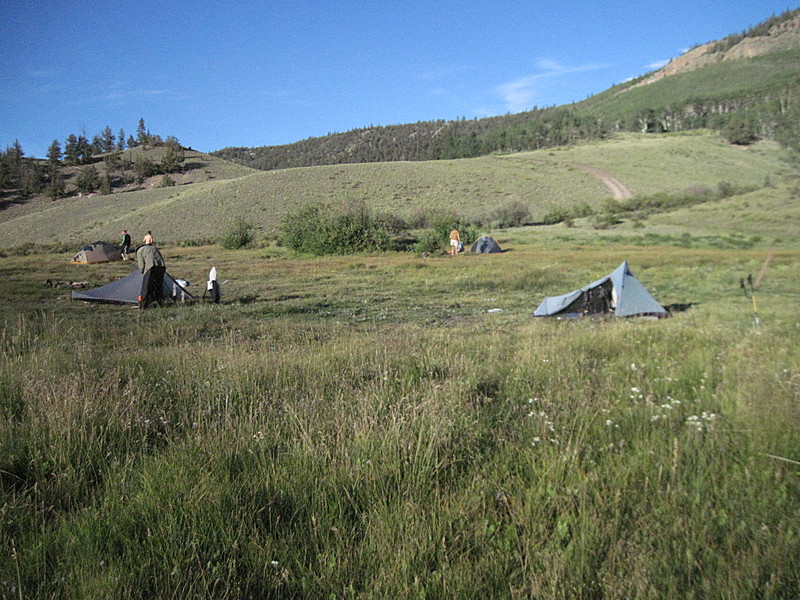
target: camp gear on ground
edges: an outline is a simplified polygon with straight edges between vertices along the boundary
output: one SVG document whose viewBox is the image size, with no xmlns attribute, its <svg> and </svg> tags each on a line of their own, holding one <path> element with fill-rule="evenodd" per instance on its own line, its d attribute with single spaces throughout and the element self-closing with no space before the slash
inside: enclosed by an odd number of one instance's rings
<svg viewBox="0 0 800 600">
<path fill-rule="evenodd" d="M 219 303 L 221 296 L 221 287 L 217 280 L 217 272 L 215 267 L 212 267 L 210 271 L 205 291 L 203 295 L 204 299 L 207 295 L 213 303 Z"/>
</svg>

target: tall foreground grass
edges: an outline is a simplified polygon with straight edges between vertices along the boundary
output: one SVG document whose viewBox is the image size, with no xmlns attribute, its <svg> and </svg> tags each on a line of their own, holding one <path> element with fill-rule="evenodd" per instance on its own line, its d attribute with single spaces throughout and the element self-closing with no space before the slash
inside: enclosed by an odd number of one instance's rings
<svg viewBox="0 0 800 600">
<path fill-rule="evenodd" d="M 702 307 L 666 321 L 561 322 L 528 318 L 501 321 L 486 313 L 440 321 L 346 319 L 341 313 L 280 311 L 228 295 L 226 305 L 140 311 L 42 302 L 43 311 L 16 307 L 3 314 L 0 372 L 0 598 L 52 598 L 792 598 L 800 595 L 800 466 L 800 433 L 800 354 L 794 291 L 788 290 L 783 307 L 767 308 L 759 331 L 729 303 Z M 414 311 L 438 285 L 453 281 L 453 269 L 478 268 L 466 257 L 428 264 L 416 298 L 394 299 L 393 314 Z M 326 264 L 334 285 L 357 303 L 367 302 L 369 292 L 356 288 L 367 270 L 357 259 Z M 480 280 L 458 292 L 464 305 L 493 291 Z M 302 265 L 287 286 L 325 286 Z M 514 293 L 513 275 L 496 262 L 494 281 Z M 323 305 L 319 292 L 302 288 L 309 298 L 292 301 Z M 366 260 L 391 270 L 393 258 Z M 706 263 L 704 274 L 712 280 L 720 268 Z M 689 251 L 677 269 L 689 267 Z"/>
</svg>

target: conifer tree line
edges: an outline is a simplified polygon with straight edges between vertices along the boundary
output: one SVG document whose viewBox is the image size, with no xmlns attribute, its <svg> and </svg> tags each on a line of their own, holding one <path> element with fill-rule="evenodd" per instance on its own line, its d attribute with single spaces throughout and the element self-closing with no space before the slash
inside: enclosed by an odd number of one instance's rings
<svg viewBox="0 0 800 600">
<path fill-rule="evenodd" d="M 747 145 L 761 139 L 775 139 L 785 147 L 800 151 L 800 84 L 791 85 L 765 93 L 729 98 L 688 100 L 684 102 L 643 108 L 632 106 L 616 110 L 603 110 L 579 104 L 550 108 L 535 108 L 527 112 L 483 119 L 421 122 L 405 125 L 373 126 L 301 141 L 293 144 L 252 148 L 235 147 L 219 150 L 213 155 L 254 168 L 265 170 L 332 164 L 392 161 L 412 161 L 471 158 L 498 152 L 519 152 L 562 146 L 606 137 L 615 132 L 665 133 L 703 128 L 715 129 L 732 144 Z"/>
<path fill-rule="evenodd" d="M 90 141 L 85 132 L 79 135 L 70 133 L 62 144 L 57 138 L 50 144 L 45 160 L 27 158 L 18 140 L 4 150 L 0 150 L 0 189 L 15 190 L 20 196 L 25 197 L 44 192 L 53 200 L 72 193 L 112 193 L 114 187 L 141 182 L 146 178 L 163 173 L 162 185 L 173 185 L 168 175 L 179 171 L 184 159 L 183 149 L 174 135 L 164 139 L 159 135 L 151 133 L 145 124 L 144 119 L 140 117 L 135 135 L 127 135 L 121 127 L 116 135 L 108 125 Z M 157 147 L 164 146 L 160 161 L 156 162 L 143 153 L 137 154 L 135 158 L 122 156 L 126 149 Z M 68 185 L 62 167 L 80 167 Z"/>
</svg>

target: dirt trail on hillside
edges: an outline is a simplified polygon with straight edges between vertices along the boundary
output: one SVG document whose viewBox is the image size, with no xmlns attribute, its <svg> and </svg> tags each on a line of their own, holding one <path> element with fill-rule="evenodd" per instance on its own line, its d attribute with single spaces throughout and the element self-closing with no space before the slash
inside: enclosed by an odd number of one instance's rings
<svg viewBox="0 0 800 600">
<path fill-rule="evenodd" d="M 568 163 L 573 167 L 577 168 L 598 179 L 608 187 L 611 192 L 614 199 L 621 200 L 626 200 L 632 198 L 632 193 L 618 180 L 605 171 L 594 166 L 577 163 Z"/>
</svg>

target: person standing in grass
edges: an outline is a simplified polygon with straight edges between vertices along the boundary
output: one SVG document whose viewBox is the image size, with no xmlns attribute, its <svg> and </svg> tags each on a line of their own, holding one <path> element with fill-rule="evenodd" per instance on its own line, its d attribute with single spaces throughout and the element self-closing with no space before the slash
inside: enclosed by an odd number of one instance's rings
<svg viewBox="0 0 800 600">
<path fill-rule="evenodd" d="M 453 228 L 450 233 L 450 239 L 451 253 L 454 257 L 458 253 L 459 247 L 461 240 L 459 231 L 455 228 Z"/>
<path fill-rule="evenodd" d="M 163 282 L 165 271 L 165 262 L 159 250 L 153 243 L 141 245 L 137 250 L 136 255 L 138 268 L 143 274 L 142 284 L 139 297 L 139 309 L 145 309 L 155 302 L 160 302 L 163 297 Z"/>
<path fill-rule="evenodd" d="M 130 249 L 132 241 L 131 236 L 127 230 L 122 230 L 121 254 L 123 260 L 128 260 L 128 256 L 130 253 Z"/>
<path fill-rule="evenodd" d="M 148 231 L 144 237 L 143 240 L 143 244 L 154 244 L 154 239 L 151 231 Z"/>
</svg>

